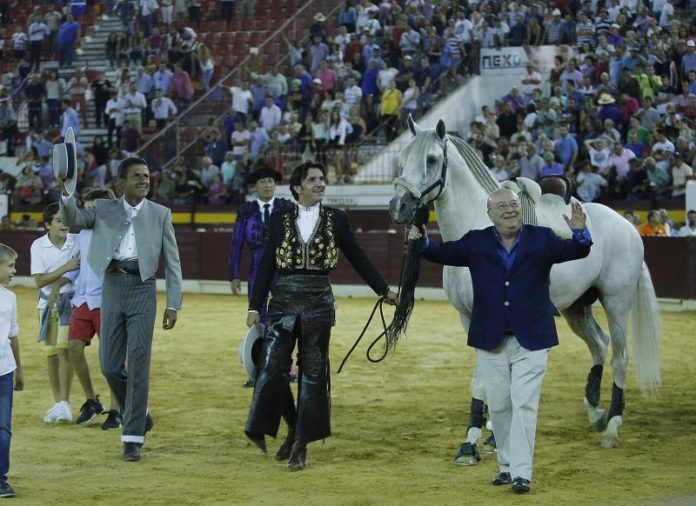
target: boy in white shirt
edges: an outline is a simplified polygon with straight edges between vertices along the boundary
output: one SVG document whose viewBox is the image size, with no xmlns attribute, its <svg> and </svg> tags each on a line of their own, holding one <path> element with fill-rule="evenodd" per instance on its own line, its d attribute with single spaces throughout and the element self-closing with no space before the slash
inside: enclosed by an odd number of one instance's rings
<svg viewBox="0 0 696 506">
<path fill-rule="evenodd" d="M 45 415 L 44 422 L 53 423 L 60 421 L 72 422 L 72 415 L 68 401 L 73 373 L 73 369 L 68 352 L 68 324 L 71 312 L 70 300 L 74 291 L 72 282 L 64 274 L 79 268 L 78 245 L 75 234 L 68 234 L 68 228 L 61 224 L 58 203 L 51 203 L 43 211 L 43 221 L 48 233 L 32 242 L 31 250 L 31 274 L 40 289 L 38 307 L 40 322 L 50 317 L 50 308 L 58 307 L 60 314 L 60 322 L 55 343 L 47 343 L 47 325 L 41 325 L 43 334 L 38 337 L 42 341 L 47 360 L 47 370 L 55 404 Z"/>
<path fill-rule="evenodd" d="M 16 295 L 4 287 L 0 286 L 0 498 L 14 497 L 14 491 L 7 481 L 7 475 L 9 468 L 13 390 L 22 391 L 24 385 L 19 348 Z M 9 284 L 16 272 L 15 265 L 17 254 L 13 249 L 0 243 L 0 285 Z"/>
</svg>

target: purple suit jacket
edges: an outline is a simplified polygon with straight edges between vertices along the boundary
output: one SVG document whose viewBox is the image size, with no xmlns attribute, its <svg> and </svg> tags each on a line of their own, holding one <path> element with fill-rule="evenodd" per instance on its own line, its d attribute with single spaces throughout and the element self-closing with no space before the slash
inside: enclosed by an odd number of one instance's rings
<svg viewBox="0 0 696 506">
<path fill-rule="evenodd" d="M 248 283 L 249 283 L 249 294 L 252 291 L 256 273 L 268 234 L 268 229 L 263 220 L 262 212 L 256 200 L 243 204 L 239 209 L 233 235 L 233 239 L 228 262 L 230 275 L 229 280 L 240 279 L 241 256 L 244 245 L 248 244 L 251 255 L 251 259 Z M 295 206 L 292 201 L 282 198 L 275 198 L 270 213 Z"/>
</svg>

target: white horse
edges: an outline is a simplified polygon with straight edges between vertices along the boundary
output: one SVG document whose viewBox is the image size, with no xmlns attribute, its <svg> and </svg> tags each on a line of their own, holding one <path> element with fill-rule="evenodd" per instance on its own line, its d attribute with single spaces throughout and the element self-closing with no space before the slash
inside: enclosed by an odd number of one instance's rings
<svg viewBox="0 0 696 506">
<path fill-rule="evenodd" d="M 618 447 L 624 402 L 623 392 L 628 360 L 627 337 L 628 314 L 632 313 L 633 349 L 639 386 L 643 393 L 656 392 L 660 385 L 659 349 L 660 345 L 659 311 L 649 271 L 645 263 L 642 240 L 633 226 L 613 210 L 603 205 L 590 203 L 583 205 L 593 241 L 590 255 L 584 259 L 555 265 L 551 271 L 550 295 L 555 306 L 566 319 L 570 327 L 587 345 L 591 353 L 592 365 L 587 382 L 584 401 L 590 422 L 598 430 L 604 430 L 601 441 L 602 447 Z M 433 201 L 442 238 L 446 241 L 457 240 L 468 231 L 491 226 L 486 212 L 488 194 L 501 187 L 470 146 L 460 139 L 447 134 L 444 123 L 440 121 L 435 130 L 420 129 L 409 117 L 409 125 L 414 137 L 400 155 L 400 175 L 394 181 L 395 191 L 390 203 L 390 214 L 396 223 L 408 223 L 417 207 Z M 473 303 L 471 277 L 467 268 L 445 266 L 443 273 L 443 285 L 450 301 L 459 312 L 462 325 L 468 332 Z M 561 214 L 571 215 L 562 198 L 555 195 L 536 196 L 536 215 L 540 225 L 552 226 L 556 217 L 569 233 Z M 608 416 L 599 406 L 601 378 L 610 339 L 612 350 L 611 362 L 614 382 Z M 610 338 L 600 327 L 593 315 L 591 305 L 598 298 L 607 316 Z M 472 383 L 472 407 L 484 398 L 482 382 L 475 373 Z M 469 432 L 468 438 L 474 445 L 480 436 L 480 428 Z M 538 185 L 526 179 L 524 185 L 531 188 Z"/>
</svg>

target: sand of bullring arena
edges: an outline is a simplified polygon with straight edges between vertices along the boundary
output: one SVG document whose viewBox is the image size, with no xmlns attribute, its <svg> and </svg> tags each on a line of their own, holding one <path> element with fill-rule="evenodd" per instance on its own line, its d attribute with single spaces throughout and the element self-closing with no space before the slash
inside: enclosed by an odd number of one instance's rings
<svg viewBox="0 0 696 506">
<path fill-rule="evenodd" d="M 341 298 L 331 348 L 333 437 L 309 446 L 307 470 L 290 474 L 272 457 L 281 441 L 270 441 L 270 456 L 264 456 L 242 435 L 252 390 L 240 387 L 246 377 L 238 359 L 238 344 L 245 332 L 246 297 L 187 294 L 175 330 L 161 331 L 162 296 L 153 348 L 150 406 L 156 426 L 147 439 L 141 463 L 124 463 L 118 433 L 100 431 L 101 417 L 88 427 L 65 424 L 50 426 L 42 422 L 44 412 L 53 404 L 45 372 L 45 359 L 36 340 L 36 290 L 17 287 L 22 355 L 25 372 L 25 391 L 15 394 L 10 480 L 17 493 L 16 504 L 347 504 L 566 504 L 623 505 L 664 503 L 687 504 L 696 500 L 696 396 L 694 313 L 662 313 L 662 350 L 663 388 L 659 397 L 641 397 L 635 382 L 635 371 L 630 367 L 626 388 L 626 406 L 619 450 L 601 449 L 599 435 L 590 429 L 582 402 L 585 381 L 590 365 L 588 350 L 561 319 L 557 319 L 561 345 L 552 351 L 542 392 L 532 495 L 528 497 L 515 496 L 509 489 L 493 487 L 488 482 L 497 472 L 494 456 L 488 455 L 476 467 L 456 467 L 452 460 L 464 435 L 468 418 L 469 384 L 474 365 L 474 352 L 468 347 L 455 310 L 446 302 L 417 301 L 407 336 L 393 356 L 378 364 L 369 364 L 363 355 L 369 341 L 361 344 L 340 376 L 334 373 L 372 309 L 374 300 Z M 96 341 L 87 351 L 98 391 L 105 405 L 109 399 L 105 381 L 98 372 Z M 74 417 L 84 400 L 79 383 L 74 379 L 71 400 Z M 611 388 L 610 363 L 606 360 L 602 402 L 607 407 Z M 369 335 L 380 333 L 375 325 Z"/>
</svg>

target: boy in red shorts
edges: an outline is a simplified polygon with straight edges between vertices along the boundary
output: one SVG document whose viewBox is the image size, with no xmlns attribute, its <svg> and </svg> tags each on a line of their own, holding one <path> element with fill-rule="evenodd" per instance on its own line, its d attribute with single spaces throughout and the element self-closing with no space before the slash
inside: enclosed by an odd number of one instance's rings
<svg viewBox="0 0 696 506">
<path fill-rule="evenodd" d="M 95 334 L 99 335 L 101 322 L 100 313 L 102 293 L 102 279 L 93 272 L 86 259 L 92 235 L 92 229 L 84 229 L 79 234 L 77 240 L 81 256 L 86 260 L 81 262 L 75 283 L 75 291 L 72 301 L 73 309 L 69 324 L 68 342 L 70 358 L 87 399 L 81 408 L 76 424 L 83 425 L 90 422 L 103 412 L 104 408 L 94 391 L 85 354 L 85 347 L 90 345 L 91 341 Z M 122 420 L 119 408 L 112 394 L 111 406 L 107 419 L 101 426 L 104 430 L 121 428 Z M 96 199 L 116 199 L 111 189 L 96 189 L 88 192 L 83 199 L 85 208 L 90 208 Z"/>
</svg>

